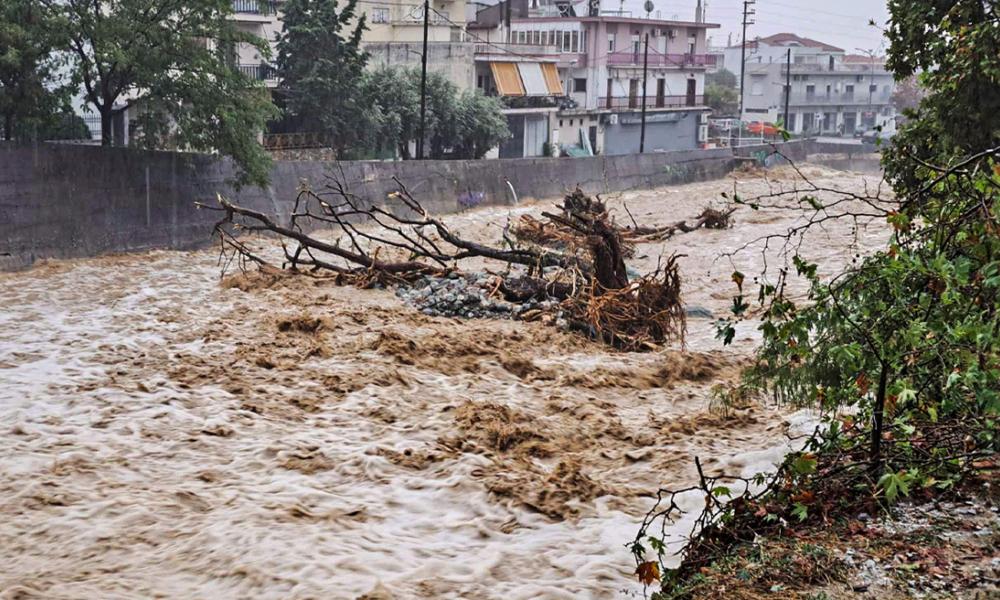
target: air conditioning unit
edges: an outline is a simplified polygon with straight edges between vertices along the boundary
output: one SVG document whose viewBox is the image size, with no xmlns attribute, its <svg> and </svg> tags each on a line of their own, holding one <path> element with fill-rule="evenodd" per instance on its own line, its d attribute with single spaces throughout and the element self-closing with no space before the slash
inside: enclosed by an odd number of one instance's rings
<svg viewBox="0 0 1000 600">
<path fill-rule="evenodd" d="M 619 119 L 619 115 L 615 114 L 610 114 L 612 115 L 609 115 L 608 123 L 611 125 L 618 125 Z"/>
</svg>

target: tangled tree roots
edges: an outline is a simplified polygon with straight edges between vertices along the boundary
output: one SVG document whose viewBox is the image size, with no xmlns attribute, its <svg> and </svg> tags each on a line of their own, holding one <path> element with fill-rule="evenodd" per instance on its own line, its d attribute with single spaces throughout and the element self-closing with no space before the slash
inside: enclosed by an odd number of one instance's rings
<svg viewBox="0 0 1000 600">
<path fill-rule="evenodd" d="M 634 351 L 653 349 L 665 340 L 678 339 L 683 341 L 686 326 L 685 315 L 681 300 L 680 279 L 676 255 L 670 257 L 666 264 L 654 273 L 637 278 L 621 289 L 599 290 L 591 289 L 587 294 L 575 296 L 568 300 L 569 310 L 577 322 L 585 323 L 592 334 L 617 347 Z"/>
<path fill-rule="evenodd" d="M 398 190 L 389 196 L 387 206 L 372 205 L 351 193 L 336 179 L 319 192 L 303 189 L 297 197 L 287 226 L 266 215 L 219 197 L 219 206 L 205 207 L 225 213 L 214 229 L 221 239 L 224 270 L 235 262 L 241 269 L 251 264 L 275 269 L 237 234 L 245 232 L 266 232 L 279 236 L 283 253 L 283 270 L 330 273 L 338 283 L 367 287 L 401 285 L 424 276 L 443 276 L 457 268 L 462 259 L 477 258 L 503 263 L 508 266 L 495 289 L 509 301 L 559 300 L 564 320 L 574 328 L 625 350 L 646 350 L 671 340 L 683 340 L 685 326 L 676 256 L 652 274 L 630 280 L 624 260 L 634 252 L 632 239 L 643 241 L 668 237 L 676 232 L 728 225 L 729 213 L 707 210 L 692 224 L 679 223 L 665 228 L 621 228 L 613 222 L 604 203 L 577 190 L 567 195 L 557 213 L 544 212 L 545 221 L 523 216 L 517 225 L 505 231 L 503 249 L 467 240 L 429 213 L 397 179 Z M 341 236 L 332 242 L 310 235 L 306 231 L 330 227 Z"/>
</svg>

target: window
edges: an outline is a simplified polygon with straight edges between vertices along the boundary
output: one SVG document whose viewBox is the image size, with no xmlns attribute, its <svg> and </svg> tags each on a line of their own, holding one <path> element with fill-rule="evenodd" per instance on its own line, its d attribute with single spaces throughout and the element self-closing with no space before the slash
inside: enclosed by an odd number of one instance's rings
<svg viewBox="0 0 1000 600">
<path fill-rule="evenodd" d="M 587 78 L 573 78 L 573 92 L 578 93 L 583 93 L 587 92 Z"/>
<path fill-rule="evenodd" d="M 559 126 L 562 127 L 563 127 L 564 123 L 563 120 L 560 119 L 559 122 Z"/>
<path fill-rule="evenodd" d="M 372 9 L 371 17 L 372 23 L 389 23 L 390 19 L 389 12 L 389 8 L 377 7 Z"/>
<path fill-rule="evenodd" d="M 763 83 L 759 82 L 753 82 L 751 85 L 751 95 L 756 96 L 762 96 L 764 93 Z"/>
<path fill-rule="evenodd" d="M 869 86 L 869 91 L 870 93 L 874 93 L 877 92 L 878 88 L 878 86 L 873 84 Z"/>
<path fill-rule="evenodd" d="M 849 98 L 853 97 L 854 93 L 854 85 L 846 85 L 845 88 L 845 96 Z"/>
<path fill-rule="evenodd" d="M 608 37 L 608 52 L 614 52 L 615 50 L 615 35 L 613 34 L 609 34 Z"/>
<path fill-rule="evenodd" d="M 856 78 L 856 82 L 862 82 L 864 78 L 864 76 L 862 75 L 857 75 Z"/>
<path fill-rule="evenodd" d="M 570 51 L 576 53 L 580 51 L 579 44 L 579 32 L 573 31 L 571 34 L 571 46 Z"/>
</svg>

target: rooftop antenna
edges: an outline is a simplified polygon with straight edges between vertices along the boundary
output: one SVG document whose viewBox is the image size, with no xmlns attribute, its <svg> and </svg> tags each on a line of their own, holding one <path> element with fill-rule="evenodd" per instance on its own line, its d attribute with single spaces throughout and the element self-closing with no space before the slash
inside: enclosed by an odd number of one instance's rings
<svg viewBox="0 0 1000 600">
<path fill-rule="evenodd" d="M 698 0 L 696 7 L 695 14 L 695 22 L 700 24 L 703 20 L 703 9 L 702 0 Z"/>
<path fill-rule="evenodd" d="M 649 19 L 652 12 L 655 8 L 655 6 L 652 0 L 646 0 L 644 4 L 644 8 L 647 14 L 646 15 L 647 19 Z"/>
</svg>

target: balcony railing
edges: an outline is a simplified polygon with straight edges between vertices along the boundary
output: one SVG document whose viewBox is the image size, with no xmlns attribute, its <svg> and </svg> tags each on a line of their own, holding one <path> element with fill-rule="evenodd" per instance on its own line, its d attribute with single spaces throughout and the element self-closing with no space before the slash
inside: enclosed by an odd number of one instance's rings
<svg viewBox="0 0 1000 600">
<path fill-rule="evenodd" d="M 834 64 L 834 68 L 830 69 L 828 63 L 792 63 L 791 68 L 791 74 L 833 73 L 838 74 L 871 74 L 884 76 L 892 74 L 885 67 L 884 63 L 876 63 L 873 65 L 869 63 L 846 63 L 838 62 Z M 781 65 L 781 73 L 784 74 L 788 72 L 788 65 Z"/>
<path fill-rule="evenodd" d="M 273 0 L 233 0 L 233 6 L 234 12 L 242 14 L 248 14 L 264 16 L 270 16 L 276 14 L 277 10 L 276 2 Z"/>
<path fill-rule="evenodd" d="M 277 71 L 273 66 L 266 64 L 240 64 L 236 66 L 240 72 L 249 78 L 260 81 L 273 81 L 277 79 Z"/>
<path fill-rule="evenodd" d="M 865 90 L 858 90 L 852 93 L 813 94 L 793 93 L 788 101 L 793 105 L 866 105 L 870 104 L 877 105 L 888 104 L 892 96 L 881 91 L 870 93 Z"/>
<path fill-rule="evenodd" d="M 664 54 L 650 51 L 648 55 L 648 65 L 652 67 L 702 67 L 715 66 L 717 56 L 705 54 Z M 644 56 L 642 52 L 616 52 L 608 54 L 608 65 L 643 66 Z"/>
<path fill-rule="evenodd" d="M 687 96 L 683 95 L 675 95 L 663 96 L 649 95 L 646 99 L 646 109 L 694 107 L 704 105 L 704 95 Z M 598 97 L 598 109 L 642 109 L 642 100 L 641 96 L 605 97 Z"/>
<path fill-rule="evenodd" d="M 559 47 L 552 45 L 538 45 L 518 44 L 496 43 L 475 43 L 474 50 L 476 54 L 495 55 L 544 57 L 557 57 L 560 53 Z"/>
</svg>

